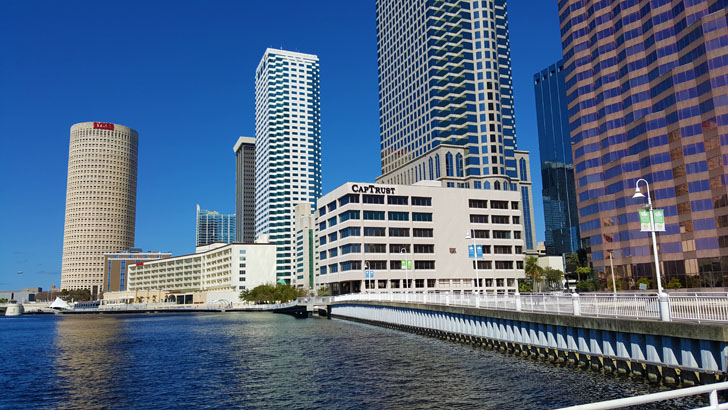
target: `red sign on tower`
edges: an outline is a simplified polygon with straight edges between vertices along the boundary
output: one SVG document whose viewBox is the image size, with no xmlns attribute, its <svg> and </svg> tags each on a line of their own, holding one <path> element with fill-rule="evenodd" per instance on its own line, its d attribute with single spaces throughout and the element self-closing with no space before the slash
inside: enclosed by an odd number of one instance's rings
<svg viewBox="0 0 728 410">
<path fill-rule="evenodd" d="M 94 122 L 94 129 L 114 130 L 114 124 L 112 123 L 98 122 Z"/>
</svg>

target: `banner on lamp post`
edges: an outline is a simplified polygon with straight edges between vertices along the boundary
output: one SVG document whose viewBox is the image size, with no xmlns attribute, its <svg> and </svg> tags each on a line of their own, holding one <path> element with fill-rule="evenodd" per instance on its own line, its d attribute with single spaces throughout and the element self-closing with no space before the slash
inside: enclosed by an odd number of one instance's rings
<svg viewBox="0 0 728 410">
<path fill-rule="evenodd" d="M 639 210 L 639 214 L 641 230 L 643 232 L 663 232 L 667 229 L 665 229 L 664 209 L 653 209 L 652 212 L 652 222 L 650 216 L 650 210 Z"/>
</svg>

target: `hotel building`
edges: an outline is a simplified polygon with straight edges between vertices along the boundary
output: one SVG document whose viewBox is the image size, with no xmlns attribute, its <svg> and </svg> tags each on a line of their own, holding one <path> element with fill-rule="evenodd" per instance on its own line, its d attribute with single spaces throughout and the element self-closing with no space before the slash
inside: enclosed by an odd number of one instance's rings
<svg viewBox="0 0 728 410">
<path fill-rule="evenodd" d="M 172 253 L 164 253 L 156 251 L 150 252 L 145 252 L 138 248 L 133 248 L 122 252 L 110 252 L 104 254 L 104 271 L 103 275 L 104 279 L 102 289 L 103 292 L 112 292 L 125 291 L 127 282 L 127 267 L 131 265 L 158 259 L 165 259 L 171 257 Z"/>
<path fill-rule="evenodd" d="M 70 132 L 69 157 L 64 229 L 61 280 L 61 289 L 89 289 L 94 299 L 102 289 L 104 278 L 104 253 L 122 251 L 134 246 L 137 174 L 138 132 L 123 125 L 101 122 L 86 122 L 72 125 Z"/>
<path fill-rule="evenodd" d="M 236 237 L 237 242 L 251 243 L 255 241 L 255 139 L 248 137 L 240 137 L 234 146 L 236 158 Z"/>
<path fill-rule="evenodd" d="M 641 232 L 638 211 L 645 203 L 645 198 L 633 199 L 636 181 L 642 177 L 649 182 L 654 206 L 664 210 L 666 231 L 658 234 L 658 250 L 664 284 L 676 277 L 683 287 L 728 286 L 728 201 L 725 170 L 728 163 L 728 37 L 726 0 L 605 1 L 561 0 L 559 6 L 566 85 L 581 235 L 586 242 L 592 264 L 600 271 L 608 271 L 610 250 L 613 254 L 616 275 L 628 289 L 640 278 L 655 279 L 651 241 L 647 232 Z"/>
<path fill-rule="evenodd" d="M 314 206 L 321 193 L 321 149 L 319 67 L 318 58 L 314 55 L 267 48 L 258 66 L 255 75 L 255 216 L 256 238 L 267 234 L 271 242 L 278 244 L 277 263 L 277 277 L 290 283 L 295 275 L 295 205 L 306 202 Z"/>
<path fill-rule="evenodd" d="M 376 182 L 391 184 L 411 184 L 423 180 L 438 180 L 451 187 L 518 192 L 521 197 L 525 247 L 532 250 L 536 246 L 528 152 L 517 150 L 506 0 L 463 1 L 459 0 L 376 0 L 376 7 L 382 174 Z"/>
<path fill-rule="evenodd" d="M 275 282 L 275 244 L 235 243 L 228 244 L 215 243 L 209 245 L 198 247 L 195 254 L 179 256 L 155 261 L 144 261 L 128 266 L 128 291 L 132 292 L 142 290 L 158 290 L 182 292 L 201 291 L 206 292 L 208 302 L 218 299 L 223 299 L 233 302 L 238 302 L 240 292 L 263 284 Z"/>
<path fill-rule="evenodd" d="M 196 222 L 196 246 L 198 247 L 218 242 L 231 243 L 236 241 L 236 214 L 221 214 L 215 211 L 201 210 L 199 205 L 197 205 Z"/>
<path fill-rule="evenodd" d="M 542 188 L 545 222 L 545 246 L 547 255 L 560 255 L 576 252 L 579 248 L 578 216 L 574 178 L 574 171 L 569 130 L 568 113 L 566 99 L 563 61 L 559 61 L 534 75 L 534 86 L 536 101 L 536 110 L 538 125 L 539 149 L 541 161 Z"/>
<path fill-rule="evenodd" d="M 518 280 L 524 278 L 524 246 L 520 194 L 515 191 L 493 191 L 470 189 L 449 189 L 434 181 L 424 181 L 414 185 L 401 185 L 346 183 L 319 199 L 316 217 L 318 264 L 317 286 L 328 286 L 333 294 L 357 293 L 362 291 L 461 292 L 472 292 L 476 290 L 476 278 L 479 279 L 478 290 L 493 293 L 513 293 L 517 291 Z M 469 257 L 469 248 L 472 244 L 482 248 L 482 253 L 477 260 Z M 366 277 L 366 271 L 372 271 L 373 275 Z"/>
</svg>

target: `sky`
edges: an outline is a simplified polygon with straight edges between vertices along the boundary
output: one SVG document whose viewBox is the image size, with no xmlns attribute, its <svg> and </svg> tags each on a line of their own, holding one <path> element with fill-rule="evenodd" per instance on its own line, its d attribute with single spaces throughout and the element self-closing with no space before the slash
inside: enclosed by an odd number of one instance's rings
<svg viewBox="0 0 728 410">
<path fill-rule="evenodd" d="M 380 160 L 375 9 L 375 0 L 325 1 L 276 0 L 266 1 L 125 1 L 121 2 L 6 0 L 0 2 L 0 211 L 0 289 L 60 286 L 60 280 L 70 127 L 77 122 L 98 121 L 125 125 L 139 131 L 139 151 L 135 247 L 184 254 L 194 252 L 196 206 L 225 213 L 235 213 L 235 161 L 233 147 L 239 136 L 254 136 L 254 72 L 266 48 L 279 48 L 318 55 L 320 61 L 323 192 L 327 192 L 348 181 L 372 182 L 381 173 Z M 562 58 L 556 0 L 510 0 L 508 7 L 518 149 L 530 150 L 537 240 L 545 239 L 533 80 L 533 74 Z"/>
</svg>

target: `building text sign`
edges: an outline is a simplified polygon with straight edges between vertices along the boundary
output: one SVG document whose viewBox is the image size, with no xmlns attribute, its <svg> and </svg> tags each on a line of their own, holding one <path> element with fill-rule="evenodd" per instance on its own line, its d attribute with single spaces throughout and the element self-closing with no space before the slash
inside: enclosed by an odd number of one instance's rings
<svg viewBox="0 0 728 410">
<path fill-rule="evenodd" d="M 113 130 L 114 130 L 114 124 L 112 123 L 98 122 L 94 122 L 94 129 Z"/>
<path fill-rule="evenodd" d="M 381 187 L 373 184 L 362 186 L 364 185 L 353 184 L 351 188 L 352 188 L 352 192 L 357 193 L 361 193 L 384 194 L 395 194 L 395 188 L 391 187 Z"/>
</svg>

